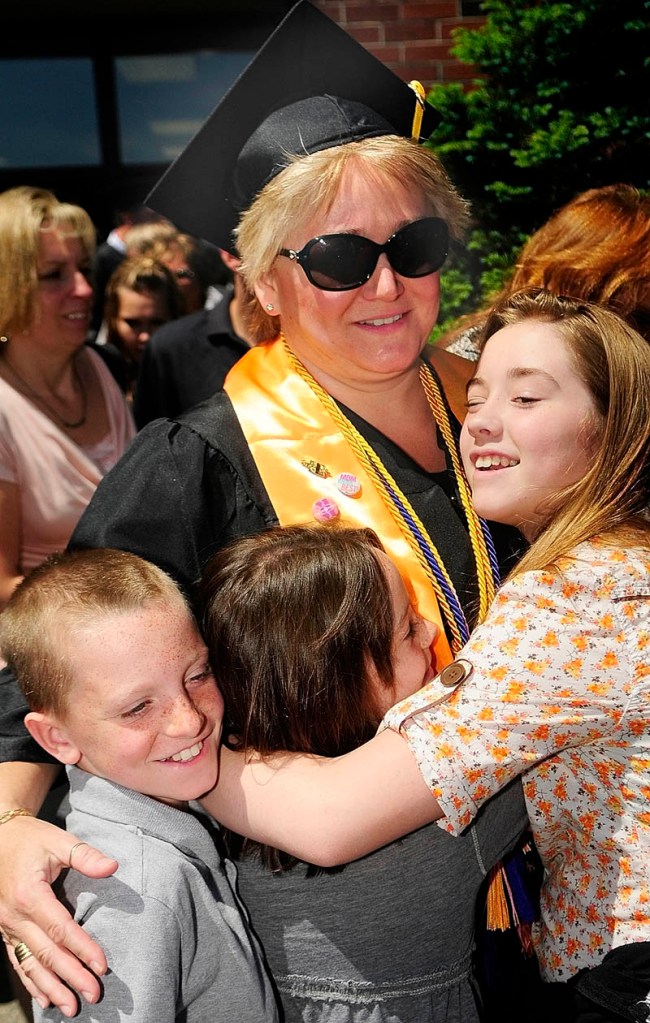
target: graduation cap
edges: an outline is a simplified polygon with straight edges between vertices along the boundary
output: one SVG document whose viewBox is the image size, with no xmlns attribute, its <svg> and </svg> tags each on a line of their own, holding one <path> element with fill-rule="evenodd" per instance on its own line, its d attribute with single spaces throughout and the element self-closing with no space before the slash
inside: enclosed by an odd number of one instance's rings
<svg viewBox="0 0 650 1023">
<path fill-rule="evenodd" d="M 233 231 L 241 215 L 264 185 L 287 165 L 287 154 L 307 154 L 364 138 L 390 134 L 411 137 L 417 102 L 415 91 L 308 0 L 301 0 L 293 7 L 147 197 L 146 204 L 171 220 L 181 229 L 225 249 L 233 251 Z M 428 137 L 438 120 L 434 109 L 425 103 L 420 131 L 421 137 Z"/>
</svg>

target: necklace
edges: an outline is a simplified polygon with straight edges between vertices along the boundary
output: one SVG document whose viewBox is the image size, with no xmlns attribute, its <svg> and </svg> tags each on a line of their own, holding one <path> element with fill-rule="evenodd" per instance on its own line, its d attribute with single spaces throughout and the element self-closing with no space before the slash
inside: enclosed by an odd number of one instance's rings
<svg viewBox="0 0 650 1023">
<path fill-rule="evenodd" d="M 66 420 L 40 395 L 31 387 L 17 371 L 9 361 L 5 351 L 4 361 L 15 378 L 19 383 L 27 396 L 41 404 L 55 420 L 67 429 L 75 429 L 85 425 L 87 417 L 87 403 L 88 397 L 77 368 L 76 361 L 73 361 L 72 367 L 75 385 L 81 396 L 81 415 L 78 420 L 71 422 Z"/>
<path fill-rule="evenodd" d="M 317 382 L 291 351 L 284 336 L 280 335 L 293 368 L 318 396 L 359 458 L 375 484 L 379 493 L 432 585 L 451 638 L 452 651 L 456 654 L 469 638 L 470 631 L 463 608 L 441 557 L 419 517 L 375 452 L 347 418 L 333 399 Z M 423 362 L 420 366 L 420 380 L 432 414 L 452 463 L 473 551 L 479 589 L 479 621 L 483 620 L 494 598 L 496 588 L 499 584 L 499 568 L 493 541 L 486 523 L 478 517 L 472 506 L 470 489 L 463 470 L 457 443 L 451 424 L 451 416 L 437 377 L 429 365 Z"/>
</svg>

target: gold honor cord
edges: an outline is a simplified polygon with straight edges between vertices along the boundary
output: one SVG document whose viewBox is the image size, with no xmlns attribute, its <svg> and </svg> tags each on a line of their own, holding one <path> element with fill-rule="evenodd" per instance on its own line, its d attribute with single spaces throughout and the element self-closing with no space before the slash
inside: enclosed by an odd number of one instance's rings
<svg viewBox="0 0 650 1023">
<path fill-rule="evenodd" d="M 422 363 L 420 370 L 420 377 L 428 402 L 451 458 L 463 508 L 466 518 L 476 565 L 479 589 L 479 623 L 484 620 L 495 596 L 496 583 L 495 576 L 495 566 L 490 557 L 483 528 L 479 518 L 473 507 L 469 485 L 463 468 L 444 399 L 438 382 L 430 367 Z"/>
<path fill-rule="evenodd" d="M 426 529 L 409 502 L 374 451 L 343 413 L 333 399 L 317 382 L 291 351 L 284 336 L 279 335 L 294 370 L 312 390 L 323 404 L 372 479 L 382 500 L 410 546 L 435 593 L 443 616 L 452 638 L 451 646 L 455 654 L 461 649 L 469 635 L 469 629 L 457 594 L 442 560 Z M 459 485 L 460 496 L 468 523 L 471 543 L 476 563 L 479 586 L 481 621 L 494 597 L 495 588 L 486 541 L 477 516 L 472 507 L 468 487 L 460 461 L 447 409 L 434 374 L 424 363 L 420 369 L 420 377 L 428 402 L 445 444 L 449 449 Z M 437 572 L 432 571 L 430 560 L 435 564 Z M 422 548 L 425 544 L 428 559 Z"/>
</svg>

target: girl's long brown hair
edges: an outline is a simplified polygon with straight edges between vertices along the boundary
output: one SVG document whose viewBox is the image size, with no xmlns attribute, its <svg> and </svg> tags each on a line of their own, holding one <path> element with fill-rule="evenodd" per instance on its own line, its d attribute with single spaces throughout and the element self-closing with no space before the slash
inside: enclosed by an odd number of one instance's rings
<svg viewBox="0 0 650 1023">
<path fill-rule="evenodd" d="M 324 527 L 288 526 L 236 541 L 212 557 L 204 572 L 201 587 L 204 633 L 218 684 L 223 692 L 226 709 L 224 732 L 231 731 L 230 745 L 237 749 L 252 748 L 264 755 L 283 749 L 332 757 L 348 752 L 372 737 L 383 715 L 370 680 L 371 670 L 388 689 L 393 685 L 391 646 L 393 625 L 391 600 L 387 581 L 375 552 L 382 546 L 372 530 Z M 262 859 L 275 869 L 297 862 L 284 854 L 246 841 L 245 849 L 262 849 Z M 231 838 L 231 851 L 238 852 Z"/>
</svg>

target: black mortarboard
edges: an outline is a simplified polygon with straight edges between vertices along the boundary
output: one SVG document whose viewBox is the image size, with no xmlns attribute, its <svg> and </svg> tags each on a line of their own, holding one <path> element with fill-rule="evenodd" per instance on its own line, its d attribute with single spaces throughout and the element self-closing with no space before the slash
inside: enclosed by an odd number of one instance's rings
<svg viewBox="0 0 650 1023">
<path fill-rule="evenodd" d="M 287 164 L 287 154 L 309 153 L 359 139 L 387 134 L 411 136 L 416 102 L 415 91 L 307 0 L 301 0 L 290 11 L 147 197 L 146 204 L 170 219 L 183 230 L 226 249 L 233 249 L 232 233 L 241 214 L 265 184 Z M 426 102 L 420 135 L 427 138 L 436 124 L 436 112 Z"/>
</svg>

